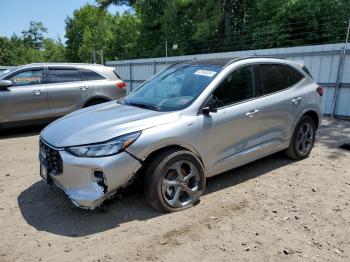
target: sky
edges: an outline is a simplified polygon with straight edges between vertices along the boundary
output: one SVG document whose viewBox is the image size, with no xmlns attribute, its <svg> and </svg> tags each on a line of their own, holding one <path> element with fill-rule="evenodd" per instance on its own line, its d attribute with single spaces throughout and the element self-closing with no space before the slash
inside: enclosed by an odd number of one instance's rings
<svg viewBox="0 0 350 262">
<path fill-rule="evenodd" d="M 88 3 L 95 4 L 95 0 L 0 0 L 0 36 L 5 36 L 9 37 L 15 32 L 18 36 L 23 30 L 28 29 L 30 21 L 39 21 L 43 22 L 44 26 L 48 28 L 48 32 L 47 36 L 53 38 L 57 39 L 58 35 L 65 42 L 65 20 L 67 16 L 72 16 L 75 9 L 77 9 Z M 110 13 L 122 12 L 129 8 L 125 7 L 117 7 L 113 6 L 109 8 Z"/>
</svg>

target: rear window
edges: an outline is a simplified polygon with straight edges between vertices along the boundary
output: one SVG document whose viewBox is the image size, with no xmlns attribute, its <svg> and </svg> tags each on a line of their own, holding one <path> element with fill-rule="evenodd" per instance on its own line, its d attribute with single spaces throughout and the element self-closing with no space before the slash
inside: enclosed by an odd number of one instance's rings
<svg viewBox="0 0 350 262">
<path fill-rule="evenodd" d="M 295 69 L 290 66 L 277 64 L 260 64 L 259 66 L 262 79 L 264 94 L 268 94 L 280 91 L 288 88 L 296 84 L 301 81 L 305 76 L 299 72 Z"/>
<path fill-rule="evenodd" d="M 288 76 L 285 71 L 282 65 L 274 64 L 259 64 L 259 68 L 261 73 L 263 88 L 264 94 L 268 94 L 280 91 L 289 87 L 289 81 Z"/>
<path fill-rule="evenodd" d="M 49 69 L 49 82 L 52 83 L 72 82 L 80 81 L 83 79 L 81 79 L 79 71 L 76 69 Z"/>
<path fill-rule="evenodd" d="M 304 77 L 304 75 L 300 73 L 300 72 L 293 68 L 289 66 L 283 66 L 286 73 L 288 77 L 289 81 L 289 86 L 292 86 L 296 84 L 301 81 Z"/>
<path fill-rule="evenodd" d="M 93 71 L 86 69 L 79 69 L 82 75 L 83 79 L 88 81 L 97 80 L 101 80 L 106 79 L 105 77 Z"/>
</svg>

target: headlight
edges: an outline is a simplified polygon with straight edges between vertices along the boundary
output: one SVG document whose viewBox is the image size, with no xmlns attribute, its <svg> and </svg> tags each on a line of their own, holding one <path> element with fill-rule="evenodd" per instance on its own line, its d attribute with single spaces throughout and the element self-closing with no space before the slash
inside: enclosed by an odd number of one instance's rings
<svg viewBox="0 0 350 262">
<path fill-rule="evenodd" d="M 132 144 L 140 135 L 141 131 L 136 132 L 117 137 L 106 142 L 95 144 L 81 146 L 67 147 L 66 150 L 76 156 L 81 157 L 98 157 L 109 156 L 117 154 Z"/>
</svg>

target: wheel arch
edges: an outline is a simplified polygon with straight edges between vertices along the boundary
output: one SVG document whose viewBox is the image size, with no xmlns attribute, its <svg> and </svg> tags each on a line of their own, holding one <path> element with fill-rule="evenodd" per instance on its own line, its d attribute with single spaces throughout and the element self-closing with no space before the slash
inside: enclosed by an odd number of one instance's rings
<svg viewBox="0 0 350 262">
<path fill-rule="evenodd" d="M 309 108 L 302 111 L 295 120 L 295 122 L 291 125 L 290 130 L 289 138 L 290 140 L 296 127 L 302 117 L 306 115 L 310 117 L 314 120 L 315 124 L 316 130 L 319 128 L 321 121 L 321 116 L 318 110 L 313 108 Z"/>
<path fill-rule="evenodd" d="M 181 144 L 182 145 L 176 144 L 172 144 L 170 145 L 164 145 L 156 148 L 151 151 L 143 161 L 144 164 L 146 165 L 156 156 L 160 153 L 171 149 L 175 149 L 188 151 L 192 153 L 198 160 L 201 164 L 204 171 L 204 165 L 203 160 L 199 154 L 197 153 L 191 148 L 185 145 Z"/>
<path fill-rule="evenodd" d="M 320 122 L 320 118 L 317 112 L 313 110 L 308 110 L 310 111 L 305 112 L 301 117 L 306 115 L 307 116 L 311 117 L 313 120 L 315 124 L 316 130 L 319 128 Z"/>
<path fill-rule="evenodd" d="M 201 165 L 203 169 L 204 172 L 205 168 L 203 160 L 198 153 L 194 152 L 195 151 L 191 148 L 185 145 L 173 144 L 167 144 L 169 145 L 165 145 L 154 148 L 144 159 L 137 159 L 141 162 L 141 166 L 134 176 L 134 178 L 138 180 L 143 179 L 143 175 L 145 171 L 152 161 L 152 160 L 156 158 L 156 156 L 165 151 L 173 149 L 183 150 L 191 152 L 197 159 L 198 161 Z"/>
<path fill-rule="evenodd" d="M 100 96 L 95 96 L 91 97 L 85 101 L 84 105 L 83 103 L 83 108 L 87 107 L 87 106 L 94 101 L 102 101 L 106 102 L 111 101 L 111 99 L 105 96 L 102 96 L 98 95 Z"/>
</svg>

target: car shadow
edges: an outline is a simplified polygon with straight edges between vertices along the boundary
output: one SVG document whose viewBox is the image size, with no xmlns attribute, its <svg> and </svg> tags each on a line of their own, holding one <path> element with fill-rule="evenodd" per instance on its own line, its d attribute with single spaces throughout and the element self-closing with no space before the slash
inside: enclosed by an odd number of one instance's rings
<svg viewBox="0 0 350 262">
<path fill-rule="evenodd" d="M 325 118 L 320 128 L 317 133 L 316 141 L 320 144 L 328 148 L 328 157 L 332 159 L 338 159 L 341 157 L 346 157 L 346 151 L 343 149 L 339 149 L 340 146 L 345 143 L 350 143 L 350 121 L 346 120 L 337 120 L 329 118 Z"/>
<path fill-rule="evenodd" d="M 163 215 L 162 213 L 157 212 L 150 207 L 145 200 L 144 196 L 136 191 L 124 194 L 122 198 L 109 200 L 106 204 L 107 212 L 99 208 L 92 211 L 83 210 L 73 206 L 64 193 L 60 190 L 54 187 L 53 189 L 42 181 L 38 181 L 22 192 L 18 198 L 18 205 L 23 216 L 27 223 L 40 231 L 44 231 L 59 235 L 74 237 L 86 236 L 105 231 L 119 226 L 130 221 L 143 221 Z M 281 154 L 276 154 L 222 174 L 213 178 L 208 179 L 207 184 L 206 194 L 210 194 L 241 183 L 260 176 L 286 165 L 290 164 L 292 161 L 286 158 Z"/>
<path fill-rule="evenodd" d="M 46 124 L 39 124 L 37 125 L 26 126 L 20 127 L 14 127 L 10 128 L 0 129 L 0 140 L 3 139 L 9 139 L 14 138 L 27 137 L 36 135 L 40 134 L 41 130 L 42 130 L 48 125 Z"/>
<path fill-rule="evenodd" d="M 266 174 L 272 171 L 295 162 L 284 155 L 284 153 L 280 152 L 253 162 L 231 170 L 214 177 L 207 179 L 206 194 L 210 194 L 239 184 Z"/>
</svg>

